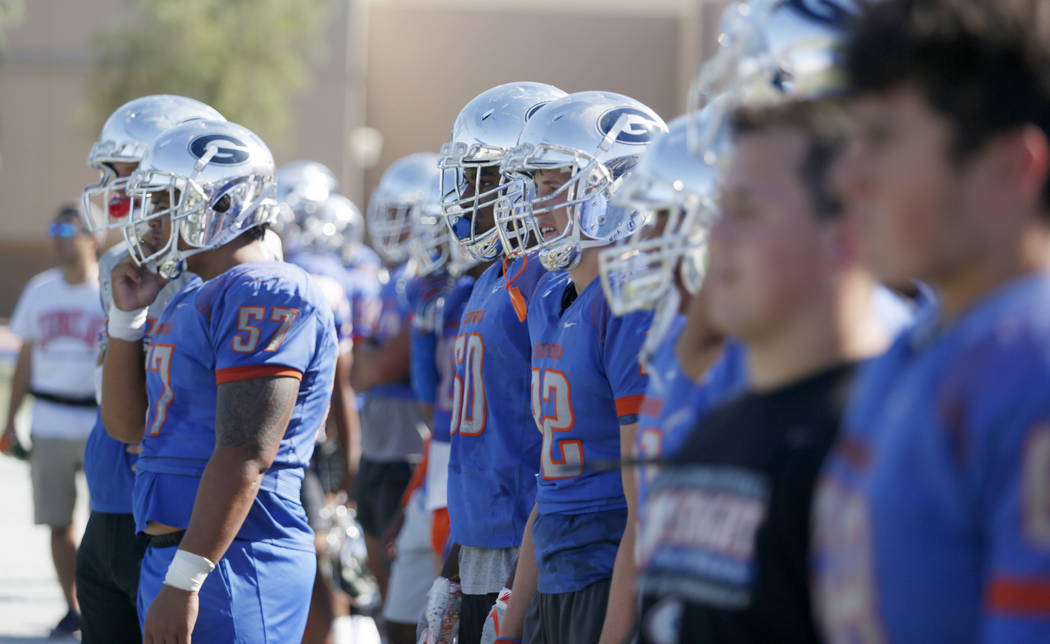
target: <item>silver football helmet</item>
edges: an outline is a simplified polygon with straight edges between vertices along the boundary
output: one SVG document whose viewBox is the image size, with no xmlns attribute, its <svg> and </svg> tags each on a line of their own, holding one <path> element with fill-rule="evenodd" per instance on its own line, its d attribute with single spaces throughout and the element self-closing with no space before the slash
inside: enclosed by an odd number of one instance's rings
<svg viewBox="0 0 1050 644">
<path fill-rule="evenodd" d="M 338 190 L 338 181 L 332 171 L 326 165 L 313 161 L 300 160 L 287 163 L 279 167 L 276 172 L 278 201 L 287 206 L 279 212 L 275 227 L 290 253 L 301 252 L 309 241 L 302 236 L 309 225 L 306 221 L 316 215 L 324 202 Z"/>
<path fill-rule="evenodd" d="M 311 209 L 311 214 L 303 218 L 297 228 L 299 232 L 296 238 L 297 250 L 305 250 L 313 253 L 334 255 L 344 259 L 352 256 L 363 241 L 364 227 L 364 219 L 356 205 L 348 198 L 339 194 L 331 194 Z"/>
<path fill-rule="evenodd" d="M 667 133 L 656 139 L 640 158 L 637 165 L 613 196 L 612 203 L 626 210 L 640 213 L 643 224 L 634 233 L 599 253 L 599 269 L 602 285 L 611 310 L 616 315 L 655 307 L 672 290 L 676 273 L 689 291 L 698 291 L 705 268 L 707 233 L 716 213 L 718 182 L 728 160 L 729 136 L 724 130 L 717 142 L 719 147 L 700 159 L 690 153 L 687 132 L 693 119 L 692 115 L 683 115 L 671 122 Z M 716 118 L 720 107 L 716 101 L 695 118 L 702 122 L 709 118 Z"/>
<path fill-rule="evenodd" d="M 367 566 L 367 553 L 363 530 L 356 518 L 356 512 L 342 504 L 332 503 L 321 508 L 321 516 L 325 538 L 325 547 L 321 554 L 321 574 L 325 574 L 340 588 L 350 596 L 351 601 L 356 608 L 366 611 L 374 608 L 380 600 L 378 583 Z"/>
<path fill-rule="evenodd" d="M 89 231 L 98 232 L 121 227 L 131 206 L 126 190 L 128 177 L 118 177 L 113 163 L 139 163 L 149 144 L 161 133 L 178 124 L 194 119 L 221 121 L 226 120 L 220 113 L 200 101 L 178 95 L 149 95 L 127 102 L 112 113 L 104 123 L 98 139 L 92 146 L 86 163 L 89 167 L 99 172 L 98 182 L 83 187 L 81 214 Z"/>
<path fill-rule="evenodd" d="M 505 181 L 513 185 L 496 202 L 495 215 L 498 233 L 507 255 L 518 255 L 538 250 L 541 263 L 550 271 L 572 268 L 579 260 L 579 251 L 584 247 L 605 245 L 630 233 L 640 223 L 635 215 L 609 205 L 609 198 L 645 148 L 659 133 L 667 131 L 666 125 L 656 113 L 635 99 L 609 92 L 590 91 L 571 94 L 541 107 L 524 126 L 517 144 L 506 156 L 500 167 Z M 550 194 L 538 194 L 532 174 L 539 170 L 555 170 L 565 174 L 567 180 Z M 536 216 L 559 211 L 567 213 L 567 222 L 561 231 L 542 229 Z"/>
<path fill-rule="evenodd" d="M 442 212 L 440 194 L 435 202 L 429 200 L 412 208 L 410 215 L 412 230 L 409 240 L 409 254 L 419 274 L 426 275 L 434 273 L 443 268 L 453 277 L 459 276 L 480 261 L 473 257 L 446 226 Z"/>
<path fill-rule="evenodd" d="M 373 247 L 387 262 L 396 263 L 408 259 L 411 230 L 410 212 L 440 190 L 438 162 L 438 155 L 431 153 L 418 153 L 398 159 L 386 170 L 370 198 L 367 214 L 367 227 Z"/>
<path fill-rule="evenodd" d="M 794 100 L 809 100 L 837 95 L 845 89 L 841 68 L 841 52 L 849 23 L 858 13 L 862 0 L 754 0 L 749 3 L 736 1 L 724 10 L 718 52 L 702 66 L 689 91 L 690 112 L 700 109 L 716 96 L 726 94 L 731 98 L 723 104 L 726 111 L 740 104 L 759 105 Z M 711 144 L 715 131 L 700 129 L 698 121 L 690 137 L 694 153 Z M 714 121 L 705 124 L 710 128 Z"/>
<path fill-rule="evenodd" d="M 440 270 L 446 266 L 450 258 L 451 249 L 449 231 L 442 218 L 442 198 L 440 181 L 434 183 L 424 198 L 410 208 L 408 215 L 411 232 L 407 242 L 409 255 L 420 275 L 428 275 Z"/>
<path fill-rule="evenodd" d="M 500 181 L 499 165 L 507 151 L 516 145 L 523 126 L 543 105 L 565 96 L 565 92 L 553 86 L 534 82 L 514 82 L 497 86 L 482 92 L 463 107 L 452 126 L 449 141 L 442 145 L 439 163 L 441 170 L 442 212 L 451 231 L 475 258 L 486 261 L 496 259 L 502 252 L 497 233 L 491 220 L 493 206 L 508 185 Z"/>
<path fill-rule="evenodd" d="M 131 256 L 136 263 L 154 268 L 162 276 L 169 279 L 180 275 L 186 258 L 200 252 L 222 246 L 251 228 L 273 222 L 278 208 L 273 158 L 267 146 L 253 133 L 240 125 L 223 121 L 194 120 L 169 129 L 152 142 L 129 181 L 128 190 L 133 204 L 123 230 Z M 171 220 L 167 238 L 157 239 L 155 232 L 164 230 L 165 219 Z"/>
</svg>

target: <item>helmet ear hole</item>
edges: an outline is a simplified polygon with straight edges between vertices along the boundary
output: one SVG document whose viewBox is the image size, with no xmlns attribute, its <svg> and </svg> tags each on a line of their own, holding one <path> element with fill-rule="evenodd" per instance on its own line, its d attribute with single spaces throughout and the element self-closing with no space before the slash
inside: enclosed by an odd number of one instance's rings
<svg viewBox="0 0 1050 644">
<path fill-rule="evenodd" d="M 225 213 L 230 209 L 232 202 L 231 198 L 228 193 L 224 193 L 212 204 L 212 210 L 218 213 Z"/>
</svg>

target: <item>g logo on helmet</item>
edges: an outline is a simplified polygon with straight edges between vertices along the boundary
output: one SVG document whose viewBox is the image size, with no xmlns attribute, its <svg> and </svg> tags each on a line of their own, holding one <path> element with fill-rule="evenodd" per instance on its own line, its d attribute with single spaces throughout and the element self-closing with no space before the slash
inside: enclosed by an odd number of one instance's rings
<svg viewBox="0 0 1050 644">
<path fill-rule="evenodd" d="M 232 136 L 224 134 L 205 134 L 192 139 L 189 145 L 189 150 L 196 158 L 201 159 L 214 147 L 215 151 L 207 162 L 223 165 L 237 165 L 248 161 L 249 157 L 246 144 Z M 229 145 L 220 145 L 224 143 Z"/>
<path fill-rule="evenodd" d="M 654 131 L 659 129 L 655 120 L 645 111 L 631 107 L 617 107 L 607 111 L 600 116 L 597 123 L 597 128 L 602 136 L 607 136 L 617 124 L 622 117 L 626 119 L 625 123 L 616 135 L 615 142 L 632 145 L 645 145 L 651 141 Z"/>
</svg>

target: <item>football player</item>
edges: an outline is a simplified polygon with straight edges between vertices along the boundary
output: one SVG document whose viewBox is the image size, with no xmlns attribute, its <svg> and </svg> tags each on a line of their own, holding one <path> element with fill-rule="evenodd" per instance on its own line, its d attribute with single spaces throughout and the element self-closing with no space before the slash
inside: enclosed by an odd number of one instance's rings
<svg viewBox="0 0 1050 644">
<path fill-rule="evenodd" d="M 446 282 L 422 302 L 413 322 L 412 353 L 412 378 L 413 388 L 430 422 L 431 434 L 427 448 L 424 485 L 426 511 L 432 514 L 431 546 L 440 568 L 449 534 L 449 522 L 447 506 L 447 480 L 451 420 L 454 390 L 455 362 L 452 351 L 462 312 L 476 279 L 486 267 L 469 255 L 452 235 L 443 220 L 440 192 L 434 204 L 425 204 L 412 218 L 414 229 L 410 245 L 413 259 L 423 275 L 444 274 Z"/>
<path fill-rule="evenodd" d="M 815 125 L 825 116 L 808 103 L 738 111 L 732 121 L 735 150 L 724 179 L 720 218 L 713 228 L 707 280 L 709 315 L 715 328 L 742 341 L 747 349 L 748 390 L 709 410 L 670 459 L 674 463 L 652 482 L 640 539 L 642 620 L 641 641 L 817 641 L 806 577 L 810 496 L 819 465 L 834 438 L 856 363 L 881 351 L 890 341 L 871 304 L 874 281 L 861 266 L 855 230 L 829 189 L 828 173 L 843 140 L 837 132 L 825 133 Z"/>
<path fill-rule="evenodd" d="M 324 297 L 301 268 L 274 261 L 261 240 L 277 209 L 273 158 L 264 143 L 249 130 L 231 123 L 196 119 L 168 130 L 151 143 L 128 183 L 132 206 L 124 228 L 131 256 L 113 270 L 113 303 L 108 326 L 110 342 L 104 361 L 102 415 L 108 433 L 127 443 L 142 442 L 133 497 L 136 527 L 150 538 L 141 567 L 138 606 L 145 641 L 231 642 L 237 639 L 297 641 L 302 637 L 316 565 L 312 534 L 300 502 L 300 484 L 331 396 L 337 344 L 332 314 Z M 148 351 L 143 351 L 146 311 L 165 279 L 177 278 L 185 268 L 195 274 L 167 305 L 151 331 Z M 137 239 L 144 225 L 155 234 Z"/>
<path fill-rule="evenodd" d="M 855 25 L 844 58 L 850 98 L 852 145 L 837 174 L 848 208 L 855 212 L 872 268 L 887 283 L 916 278 L 932 286 L 941 303 L 937 312 L 898 339 L 889 351 L 861 374 L 846 417 L 844 433 L 825 466 L 815 502 L 814 568 L 820 620 L 828 641 L 937 641 L 1030 642 L 1050 640 L 1050 518 L 1046 502 L 1050 427 L 1050 399 L 1043 384 L 1048 380 L 1050 221 L 1050 86 L 1045 4 L 1038 2 L 965 2 L 958 0 L 888 0 L 870 5 Z"/>
<path fill-rule="evenodd" d="M 77 590 L 83 618 L 81 638 L 85 643 L 137 641 L 141 636 L 136 608 L 138 579 L 143 543 L 136 533 L 132 510 L 133 466 L 137 449 L 108 436 L 99 416 L 88 440 L 84 455 L 84 469 L 89 491 L 91 512 L 77 555 Z M 83 188 L 81 214 L 87 227 L 98 234 L 112 230 L 121 231 L 132 206 L 127 190 L 128 177 L 137 167 L 148 145 L 161 133 L 173 126 L 191 119 L 224 120 L 218 112 L 201 102 L 181 96 L 153 95 L 135 99 L 119 107 L 106 121 L 88 156 L 88 166 L 99 173 L 99 181 Z M 108 313 L 113 307 L 111 276 L 113 267 L 129 255 L 126 245 L 121 242 L 102 255 L 99 261 L 99 283 L 103 309 Z M 191 276 L 188 272 L 168 282 L 150 305 L 146 323 L 151 327 L 168 301 Z M 108 339 L 103 335 L 97 376 L 97 392 L 101 398 L 101 362 Z"/>
<path fill-rule="evenodd" d="M 352 280 L 344 267 L 341 257 L 345 231 L 351 226 L 356 211 L 331 207 L 338 186 L 333 173 L 321 163 L 298 161 L 277 168 L 277 196 L 294 217 L 278 222 L 277 229 L 282 237 L 287 254 L 286 261 L 298 265 L 309 273 L 326 297 L 333 314 L 340 351 L 337 359 L 332 401 L 325 432 L 320 432 L 310 465 L 305 472 L 302 488 L 302 502 L 315 536 L 315 544 L 319 558 L 326 550 L 328 521 L 322 516 L 326 494 L 342 491 L 349 495 L 352 491 L 351 482 L 357 467 L 360 437 L 360 425 L 356 402 L 348 381 L 351 357 L 352 316 L 349 291 Z M 338 613 L 344 613 L 348 607 L 335 593 L 326 575 L 318 574 L 315 579 L 309 619 L 304 642 L 331 642 L 332 623 Z M 334 468 L 342 473 L 339 483 L 321 475 Z"/>
<path fill-rule="evenodd" d="M 709 108 L 699 114 L 681 116 L 670 123 L 668 133 L 657 138 L 641 156 L 635 168 L 614 195 L 614 205 L 641 213 L 646 223 L 625 240 L 599 253 L 599 267 L 605 295 L 614 314 L 621 315 L 637 310 L 654 309 L 654 316 L 639 358 L 651 377 L 641 409 L 635 450 L 640 460 L 637 479 L 639 508 L 644 507 L 647 483 L 660 467 L 651 462 L 674 452 L 702 413 L 716 400 L 743 385 L 739 354 L 732 343 L 724 356 L 719 336 L 706 353 L 705 376 L 697 382 L 683 372 L 675 348 L 686 319 L 682 311 L 701 285 L 706 261 L 707 233 L 716 216 L 717 182 L 726 158 L 726 149 L 712 148 L 703 161 L 690 153 L 687 143 L 688 128 L 696 121 L 717 117 L 717 110 Z M 721 356 L 715 367 L 710 364 Z"/>
<path fill-rule="evenodd" d="M 429 189 L 438 183 L 437 156 L 420 152 L 395 161 L 385 172 L 370 198 L 367 217 L 369 233 L 375 248 L 387 266 L 387 272 L 381 276 L 381 312 L 370 328 L 362 330 L 363 341 L 355 342 L 351 380 L 354 390 L 367 394 L 361 412 L 362 429 L 361 456 L 355 488 L 359 520 L 364 530 L 369 551 L 369 565 L 379 581 L 384 600 L 384 616 L 398 624 L 415 624 L 418 618 L 415 597 L 410 593 L 390 599 L 387 595 L 388 563 L 383 542 L 387 529 L 400 508 L 400 501 L 421 454 L 423 439 L 428 429 L 410 383 L 411 323 L 421 296 L 427 287 L 409 257 L 410 211 L 427 198 Z"/>
<path fill-rule="evenodd" d="M 520 637 L 524 629 L 529 640 L 565 642 L 621 641 L 631 633 L 634 609 L 632 599 L 633 531 L 624 528 L 634 524 L 634 472 L 629 468 L 602 468 L 602 463 L 615 462 L 633 450 L 639 409 L 648 379 L 637 360 L 651 316 L 645 311 L 614 317 L 605 300 L 598 275 L 597 249 L 631 233 L 640 223 L 637 214 L 610 206 L 607 201 L 650 141 L 666 128 L 660 117 L 642 103 L 628 97 L 606 92 L 581 92 L 564 97 L 540 108 L 520 133 L 518 144 L 501 165 L 506 177 L 524 187 L 526 197 L 516 204 L 504 199 L 496 208 L 497 230 L 506 249 L 522 254 L 536 249 L 539 262 L 551 272 L 540 281 L 527 316 L 532 353 L 531 412 L 542 437 L 536 503 L 526 528 L 511 597 L 499 635 L 502 639 Z M 524 621 L 525 607 L 536 593 L 535 618 Z"/>
<path fill-rule="evenodd" d="M 494 204 L 506 193 L 498 166 L 530 117 L 545 104 L 566 95 L 562 90 L 541 83 L 513 82 L 488 89 L 469 101 L 457 116 L 441 153 L 443 212 L 450 229 L 461 244 L 478 262 L 478 275 L 456 324 L 457 334 L 448 337 L 454 363 L 447 490 L 451 545 L 442 571 L 430 593 L 425 619 L 434 637 L 457 635 L 464 644 L 478 642 L 487 614 L 512 575 L 527 518 L 534 501 L 540 436 L 522 429 L 531 423 L 528 398 L 531 348 L 524 319 L 527 304 L 544 269 L 535 258 L 502 262 L 503 250 L 494 226 Z M 459 621 L 442 619 L 450 607 L 459 612 Z M 455 600 L 462 593 L 462 606 Z"/>
</svg>

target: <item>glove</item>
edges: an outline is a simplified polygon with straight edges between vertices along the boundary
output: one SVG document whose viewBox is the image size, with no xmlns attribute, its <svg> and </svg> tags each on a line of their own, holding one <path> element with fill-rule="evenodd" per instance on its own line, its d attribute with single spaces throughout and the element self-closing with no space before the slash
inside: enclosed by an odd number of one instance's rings
<svg viewBox="0 0 1050 644">
<path fill-rule="evenodd" d="M 417 644 L 451 644 L 458 633 L 458 626 L 460 614 L 461 591 L 458 583 L 439 576 L 434 581 L 427 595 L 426 602 L 422 618 L 417 628 Z"/>
<path fill-rule="evenodd" d="M 484 623 L 482 634 L 480 640 L 481 644 L 494 644 L 498 641 L 501 624 L 508 605 L 511 594 L 511 589 L 503 587 L 499 593 L 497 599 L 489 613 Z"/>
</svg>

